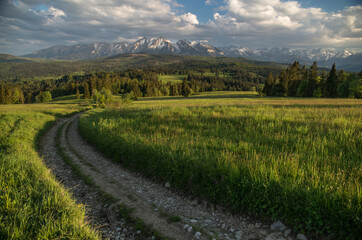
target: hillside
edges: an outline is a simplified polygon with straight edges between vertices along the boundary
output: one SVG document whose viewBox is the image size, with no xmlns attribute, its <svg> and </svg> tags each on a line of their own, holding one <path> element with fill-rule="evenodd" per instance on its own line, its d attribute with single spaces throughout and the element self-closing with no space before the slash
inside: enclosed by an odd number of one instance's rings
<svg viewBox="0 0 362 240">
<path fill-rule="evenodd" d="M 30 60 L 25 58 L 19 57 L 14 56 L 9 54 L 0 54 L 0 63 L 9 62 L 28 62 L 32 60 Z"/>
<path fill-rule="evenodd" d="M 56 60 L 34 59 L 31 61 L 14 61 L 0 62 L 0 81 L 9 81 L 25 79 L 31 79 L 35 77 L 57 77 L 76 72 L 86 72 L 117 71 L 129 68 L 156 68 L 162 66 L 166 66 L 175 67 L 183 69 L 188 69 L 192 68 L 196 65 L 201 66 L 207 66 L 211 65 L 221 67 L 226 64 L 235 64 L 247 69 L 252 69 L 258 73 L 265 76 L 271 71 L 279 72 L 288 65 L 269 62 L 264 62 L 249 60 L 242 58 L 237 58 L 196 56 L 173 55 L 159 54 L 123 54 L 106 58 L 102 58 L 91 60 L 76 61 Z"/>
</svg>

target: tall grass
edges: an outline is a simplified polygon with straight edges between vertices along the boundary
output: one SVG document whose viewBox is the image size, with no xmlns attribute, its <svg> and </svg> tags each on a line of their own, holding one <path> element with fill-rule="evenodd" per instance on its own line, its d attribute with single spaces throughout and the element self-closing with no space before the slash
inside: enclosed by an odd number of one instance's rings
<svg viewBox="0 0 362 240">
<path fill-rule="evenodd" d="M 0 105 L 0 222 L 0 239 L 98 239 L 98 235 L 89 227 L 85 219 L 84 207 L 75 203 L 68 191 L 61 186 L 44 164 L 36 151 L 36 147 L 39 133 L 50 127 L 56 117 L 80 110 L 77 105 L 69 105 L 45 104 L 19 105 Z"/>
<path fill-rule="evenodd" d="M 105 153 L 126 166 L 150 176 L 156 176 L 162 180 L 171 182 L 173 186 L 200 197 L 219 203 L 236 210 L 246 210 L 255 214 L 282 220 L 293 226 L 294 230 L 308 233 L 312 236 L 328 235 L 338 238 L 357 238 L 361 232 L 361 198 L 362 163 L 361 150 L 362 110 L 360 101 L 325 100 L 273 99 L 228 99 L 208 98 L 208 105 L 202 97 L 179 107 L 162 107 L 162 101 L 157 99 L 158 106 L 148 99 L 149 108 L 142 102 L 130 109 L 118 110 L 96 110 L 83 115 L 80 122 L 80 130 L 82 135 Z M 165 99 L 165 106 L 169 105 Z M 237 100 L 234 105 L 230 103 Z"/>
</svg>

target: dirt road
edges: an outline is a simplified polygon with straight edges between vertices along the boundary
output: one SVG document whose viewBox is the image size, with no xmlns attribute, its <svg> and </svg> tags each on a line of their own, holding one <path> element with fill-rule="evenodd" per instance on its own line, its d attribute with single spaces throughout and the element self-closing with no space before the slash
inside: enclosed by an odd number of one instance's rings
<svg viewBox="0 0 362 240">
<path fill-rule="evenodd" d="M 118 215 L 119 208 L 118 203 L 134 210 L 130 213 L 133 219 L 141 219 L 144 223 L 157 231 L 163 236 L 174 239 L 266 239 L 270 240 L 277 239 L 293 239 L 289 229 L 281 223 L 277 222 L 270 226 L 241 215 L 233 215 L 219 207 L 204 201 L 200 201 L 194 198 L 175 193 L 169 183 L 161 184 L 141 176 L 141 174 L 135 173 L 123 168 L 120 164 L 112 162 L 91 146 L 79 135 L 78 127 L 79 114 L 59 121 L 43 138 L 41 142 L 41 152 L 47 165 L 64 185 L 71 191 L 78 202 L 87 205 L 87 215 L 93 225 L 99 230 L 103 238 L 116 239 L 134 239 L 145 238 L 153 239 L 159 236 L 145 233 L 128 223 L 126 219 L 120 219 Z M 92 182 L 91 186 L 87 185 L 85 181 L 74 175 L 69 166 L 64 163 L 64 157 L 78 168 L 82 175 Z M 117 201 L 112 204 L 106 204 L 99 189 Z"/>
</svg>

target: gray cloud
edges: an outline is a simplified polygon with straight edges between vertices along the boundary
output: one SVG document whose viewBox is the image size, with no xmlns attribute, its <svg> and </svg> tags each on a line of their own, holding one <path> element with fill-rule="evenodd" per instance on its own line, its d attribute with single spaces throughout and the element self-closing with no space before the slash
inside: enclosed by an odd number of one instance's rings
<svg viewBox="0 0 362 240">
<path fill-rule="evenodd" d="M 361 48 L 362 32 L 362 6 L 349 7 L 338 13 L 328 13 L 318 8 L 302 8 L 296 1 L 284 2 L 277 0 L 227 0 L 224 5 L 218 8 L 219 13 L 215 13 L 214 18 L 204 24 L 200 24 L 196 15 L 190 12 L 185 12 L 183 6 L 175 0 L 66 0 L 62 1 L 42 0 L 2 0 L 0 4 L 0 52 L 4 52 L 19 55 L 31 52 L 38 49 L 58 45 L 69 45 L 79 43 L 101 42 L 132 41 L 141 36 L 151 37 L 162 36 L 175 40 L 182 39 L 194 40 L 204 39 L 217 46 L 232 45 L 258 47 L 284 46 L 289 47 L 348 47 Z M 217 1 L 205 1 L 205 3 L 215 4 Z M 40 3 L 48 9 L 39 8 Z"/>
</svg>

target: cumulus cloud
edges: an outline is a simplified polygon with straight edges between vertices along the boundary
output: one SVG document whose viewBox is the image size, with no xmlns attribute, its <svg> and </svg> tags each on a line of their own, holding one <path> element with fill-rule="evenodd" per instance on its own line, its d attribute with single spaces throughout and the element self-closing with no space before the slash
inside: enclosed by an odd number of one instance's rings
<svg viewBox="0 0 362 240">
<path fill-rule="evenodd" d="M 197 20 L 197 16 L 191 13 L 187 13 L 182 15 L 181 14 L 181 19 L 184 21 L 192 24 L 195 25 L 199 24 L 199 21 Z"/>
<path fill-rule="evenodd" d="M 60 44 L 83 43 L 106 41 L 113 42 L 122 40 L 131 41 L 141 36 L 152 37 L 163 36 L 173 40 L 184 39 L 193 40 L 208 39 L 209 43 L 219 46 L 231 45 L 255 47 L 271 47 L 275 46 L 298 47 L 343 47 L 362 48 L 362 5 L 348 7 L 336 13 L 326 12 L 319 8 L 304 8 L 296 1 L 268 0 L 227 0 L 223 1 L 205 0 L 204 4 L 215 6 L 213 18 L 206 23 L 200 23 L 195 13 L 185 11 L 184 7 L 175 0 L 66 0 L 62 1 L 46 0 L 0 0 L 0 52 L 6 52 L 21 55 L 38 49 Z"/>
<path fill-rule="evenodd" d="M 239 41 L 241 44 L 250 43 L 260 46 L 270 47 L 271 45 L 288 46 L 326 46 L 331 47 L 348 46 L 361 48 L 362 32 L 362 5 L 349 7 L 337 13 L 328 13 L 319 8 L 304 8 L 296 1 L 292 1 L 284 2 L 280 0 L 227 0 L 225 5 L 220 8 L 226 14 L 215 13 L 213 22 L 208 23 L 223 35 L 229 35 L 233 42 Z"/>
<path fill-rule="evenodd" d="M 62 10 L 55 8 L 52 5 L 49 9 L 45 10 L 40 10 L 38 11 L 31 9 L 28 10 L 35 13 L 35 14 L 45 18 L 46 20 L 46 24 L 49 25 L 54 22 L 60 20 L 65 17 L 66 17 L 66 15 Z"/>
<path fill-rule="evenodd" d="M 173 39 L 192 38 L 193 34 L 197 31 L 197 26 L 199 22 L 196 15 L 190 12 L 186 13 L 182 12 L 183 6 L 175 0 L 105 0 L 101 1 L 93 0 L 84 1 L 78 0 L 55 1 L 49 0 L 5 0 L 0 2 L 0 41 L 4 43 L 7 38 L 6 48 L 4 44 L 0 44 L 0 52 L 8 52 L 16 54 L 24 54 L 42 48 L 60 44 L 70 43 L 75 41 L 79 43 L 83 42 L 104 41 L 110 42 L 116 41 L 120 38 L 131 41 L 140 36 L 152 37 L 161 35 Z M 37 40 L 26 44 L 20 43 L 20 39 L 28 39 Z M 21 44 L 21 48 L 15 47 Z"/>
</svg>

